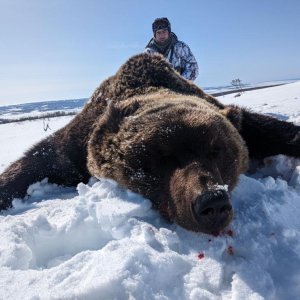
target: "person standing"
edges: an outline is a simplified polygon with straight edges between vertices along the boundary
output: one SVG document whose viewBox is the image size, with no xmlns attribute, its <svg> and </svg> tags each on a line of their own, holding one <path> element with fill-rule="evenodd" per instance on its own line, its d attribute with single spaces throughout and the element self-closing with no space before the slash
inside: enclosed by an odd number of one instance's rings
<svg viewBox="0 0 300 300">
<path fill-rule="evenodd" d="M 152 28 L 154 36 L 149 42 L 145 48 L 144 52 L 150 54 L 159 53 L 163 55 L 180 75 L 187 79 L 192 81 L 196 79 L 198 75 L 198 66 L 197 62 L 188 45 L 183 42 L 178 40 L 176 34 L 171 31 L 171 24 L 167 18 L 164 17 L 155 19 L 152 25 Z"/>
</svg>

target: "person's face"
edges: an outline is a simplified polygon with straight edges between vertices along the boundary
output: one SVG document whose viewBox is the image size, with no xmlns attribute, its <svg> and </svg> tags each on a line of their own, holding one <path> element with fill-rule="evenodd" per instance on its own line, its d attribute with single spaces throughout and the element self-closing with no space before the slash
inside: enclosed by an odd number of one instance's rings
<svg viewBox="0 0 300 300">
<path fill-rule="evenodd" d="M 156 31 L 155 36 L 156 41 L 160 43 L 164 43 L 169 37 L 169 33 L 168 29 L 160 29 Z"/>
</svg>

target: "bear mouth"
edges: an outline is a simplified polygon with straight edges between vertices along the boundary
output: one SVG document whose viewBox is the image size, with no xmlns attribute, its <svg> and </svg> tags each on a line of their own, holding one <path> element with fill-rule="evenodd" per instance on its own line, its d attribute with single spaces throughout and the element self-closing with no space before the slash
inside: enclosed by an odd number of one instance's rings
<svg viewBox="0 0 300 300">
<path fill-rule="evenodd" d="M 192 208 L 192 214 L 193 218 L 197 225 L 199 233 L 200 232 L 201 232 L 209 234 L 214 234 L 219 232 L 225 229 L 230 223 L 233 218 L 233 212 L 231 209 L 224 213 L 224 217 L 220 219 L 212 219 L 208 217 L 203 217 L 202 215 L 201 219 L 199 218 Z"/>
<path fill-rule="evenodd" d="M 233 210 L 229 200 L 230 200 L 229 194 L 223 190 L 217 190 L 205 192 L 197 197 L 197 199 L 191 205 L 191 211 L 194 221 L 197 223 L 199 231 L 206 233 L 212 233 L 220 231 L 224 229 L 231 221 L 233 217 Z"/>
</svg>

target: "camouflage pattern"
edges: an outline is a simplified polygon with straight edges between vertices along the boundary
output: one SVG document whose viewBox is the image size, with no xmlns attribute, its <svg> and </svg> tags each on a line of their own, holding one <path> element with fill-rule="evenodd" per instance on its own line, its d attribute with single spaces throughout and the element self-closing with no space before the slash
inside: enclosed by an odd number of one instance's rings
<svg viewBox="0 0 300 300">
<path fill-rule="evenodd" d="M 177 41 L 174 46 L 172 52 L 172 49 L 165 55 L 166 59 L 170 62 L 174 69 L 180 73 L 183 77 L 189 80 L 194 80 L 197 78 L 198 74 L 198 66 L 197 62 L 188 45 L 181 41 Z M 157 53 L 157 50 L 153 48 L 149 47 L 147 47 L 144 52 L 151 54 Z"/>
</svg>

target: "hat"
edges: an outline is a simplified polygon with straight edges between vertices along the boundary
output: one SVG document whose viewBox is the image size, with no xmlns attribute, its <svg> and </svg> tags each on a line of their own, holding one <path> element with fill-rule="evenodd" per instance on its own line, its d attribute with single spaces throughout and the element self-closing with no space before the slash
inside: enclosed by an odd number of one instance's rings
<svg viewBox="0 0 300 300">
<path fill-rule="evenodd" d="M 162 29 L 168 29 L 169 32 L 171 32 L 171 25 L 168 19 L 164 17 L 165 18 L 159 18 L 155 19 L 153 23 L 152 24 L 152 29 L 155 36 L 156 31 Z"/>
</svg>

